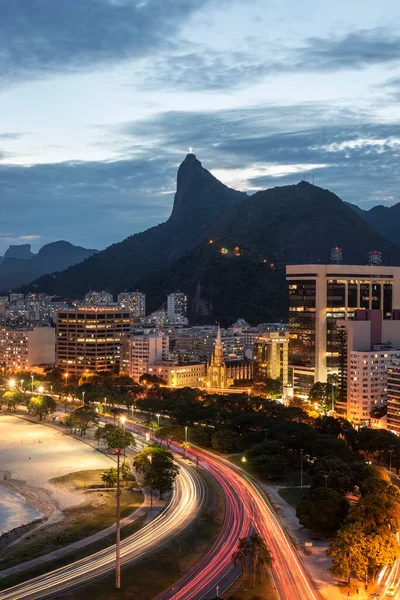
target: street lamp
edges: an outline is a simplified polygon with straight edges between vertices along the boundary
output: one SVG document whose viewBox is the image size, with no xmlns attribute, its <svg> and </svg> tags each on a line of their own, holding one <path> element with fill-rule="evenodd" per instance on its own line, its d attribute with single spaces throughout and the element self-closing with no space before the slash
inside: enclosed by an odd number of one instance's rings
<svg viewBox="0 0 400 600">
<path fill-rule="evenodd" d="M 244 454 L 241 459 L 242 464 L 243 463 L 246 463 L 247 461 L 246 457 Z"/>
<path fill-rule="evenodd" d="M 327 485 L 329 475 L 327 474 L 324 475 L 325 481 L 325 488 L 329 487 Z"/>
<path fill-rule="evenodd" d="M 15 386 L 15 380 L 13 379 L 12 378 L 9 382 L 9 384 L 10 388 L 14 388 Z"/>
<path fill-rule="evenodd" d="M 50 387 L 51 391 L 51 395 L 53 395 L 53 386 L 51 383 Z"/>
<path fill-rule="evenodd" d="M 161 414 L 157 413 L 156 415 L 158 422 L 158 427 L 160 427 L 160 420 Z"/>
<path fill-rule="evenodd" d="M 41 384 L 38 388 L 39 393 L 42 394 L 44 392 L 44 388 Z"/>
<path fill-rule="evenodd" d="M 83 391 L 82 394 L 82 400 L 84 405 L 85 399 L 84 401 L 85 397 L 85 393 L 87 392 Z"/>
<path fill-rule="evenodd" d="M 303 487 L 303 455 L 304 449 L 300 449 L 301 461 L 301 473 L 300 484 L 301 490 Z"/>
<path fill-rule="evenodd" d="M 65 379 L 65 384 L 67 387 L 68 382 L 68 378 L 69 374 L 67 371 L 64 375 Z"/>
<path fill-rule="evenodd" d="M 34 392 L 34 375 L 31 375 L 31 381 L 32 381 L 31 385 L 32 391 L 32 395 Z"/>
<path fill-rule="evenodd" d="M 23 390 L 23 387 L 24 381 L 25 380 L 21 379 L 21 390 Z"/>
</svg>

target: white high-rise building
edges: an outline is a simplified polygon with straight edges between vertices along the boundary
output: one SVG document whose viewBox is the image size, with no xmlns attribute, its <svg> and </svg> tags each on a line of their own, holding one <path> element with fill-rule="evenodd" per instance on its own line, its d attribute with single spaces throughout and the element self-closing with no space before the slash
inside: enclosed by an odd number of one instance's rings
<svg viewBox="0 0 400 600">
<path fill-rule="evenodd" d="M 143 374 L 149 373 L 149 369 L 153 367 L 158 361 L 164 361 L 169 359 L 169 337 L 162 334 L 153 334 L 145 335 L 136 335 L 126 336 L 123 340 L 121 350 L 120 370 L 127 373 L 137 382 Z M 152 374 L 157 375 L 157 371 L 153 369 Z"/>
<path fill-rule="evenodd" d="M 173 318 L 177 315 L 186 316 L 187 314 L 187 297 L 184 293 L 180 292 L 176 292 L 168 295 L 167 298 L 167 315 L 169 318 Z"/>
<path fill-rule="evenodd" d="M 146 315 L 146 297 L 144 293 L 136 291 L 137 292 L 122 292 L 117 295 L 117 302 L 121 308 L 125 308 L 131 311 L 134 317 L 142 317 Z"/>
<path fill-rule="evenodd" d="M 353 321 L 338 320 L 337 325 L 338 344 L 339 354 L 338 393 L 337 412 L 355 425 L 369 425 L 371 417 L 371 411 L 374 407 L 385 405 L 387 400 L 387 376 L 388 368 L 394 359 L 400 358 L 400 320 L 383 320 L 381 310 L 357 310 Z"/>
<path fill-rule="evenodd" d="M 5 328 L 0 328 L 0 366 L 12 371 L 22 371 L 34 366 L 42 365 L 51 366 L 55 364 L 55 329 L 50 327 L 24 328 Z"/>
<path fill-rule="evenodd" d="M 113 303 L 113 294 L 105 291 L 89 291 L 85 296 L 85 303 L 96 306 L 109 305 Z"/>
</svg>

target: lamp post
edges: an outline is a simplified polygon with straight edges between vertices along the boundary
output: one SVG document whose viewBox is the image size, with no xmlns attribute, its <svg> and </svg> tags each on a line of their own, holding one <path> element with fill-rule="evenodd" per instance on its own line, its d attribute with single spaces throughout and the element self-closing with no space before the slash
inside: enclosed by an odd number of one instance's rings
<svg viewBox="0 0 400 600">
<path fill-rule="evenodd" d="M 301 490 L 303 487 L 303 455 L 304 449 L 300 449 L 301 461 L 301 471 L 300 484 Z"/>
<path fill-rule="evenodd" d="M 160 427 L 160 417 L 161 417 L 160 413 L 157 413 L 156 415 L 158 422 L 158 427 Z"/>
<path fill-rule="evenodd" d="M 10 388 L 14 388 L 15 386 L 15 380 L 11 379 L 9 382 L 9 386 Z"/>
<path fill-rule="evenodd" d="M 33 395 L 34 389 L 34 375 L 31 375 L 31 389 Z"/>
<path fill-rule="evenodd" d="M 83 405 L 85 402 L 85 393 L 87 392 L 83 391 L 82 393 L 82 397 Z"/>
<path fill-rule="evenodd" d="M 121 570 L 120 547 L 120 419 L 118 419 L 117 438 L 117 483 L 116 506 L 116 567 L 115 586 L 118 590 L 121 586 Z"/>
<path fill-rule="evenodd" d="M 218 584 L 216 587 L 216 593 L 218 599 L 219 597 L 219 590 L 220 588 Z"/>
<path fill-rule="evenodd" d="M 107 399 L 108 398 L 104 397 L 104 415 L 106 412 L 106 405 L 107 407 L 106 403 Z"/>
<path fill-rule="evenodd" d="M 151 510 L 153 507 L 153 491 L 152 476 L 150 476 L 151 490 L 150 488 L 151 504 Z M 151 469 L 152 461 L 152 456 L 150 453 L 148 456 L 148 459 L 150 463 L 150 467 Z"/>
<path fill-rule="evenodd" d="M 23 392 L 23 387 L 24 381 L 25 380 L 21 379 L 21 389 Z"/>
<path fill-rule="evenodd" d="M 51 395 L 53 395 L 53 387 L 52 383 L 50 387 L 51 389 Z"/>
<path fill-rule="evenodd" d="M 325 481 L 325 488 L 329 487 L 328 486 L 327 484 L 329 475 L 327 474 L 324 475 Z"/>
<path fill-rule="evenodd" d="M 44 390 L 44 388 L 41 384 L 38 388 L 39 393 L 42 394 L 43 394 Z"/>
</svg>

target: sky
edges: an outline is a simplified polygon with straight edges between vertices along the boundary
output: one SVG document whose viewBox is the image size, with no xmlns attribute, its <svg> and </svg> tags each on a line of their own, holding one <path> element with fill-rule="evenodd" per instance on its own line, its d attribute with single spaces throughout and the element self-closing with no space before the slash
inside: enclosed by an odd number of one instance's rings
<svg viewBox="0 0 400 600">
<path fill-rule="evenodd" d="M 294 183 L 305 178 L 366 209 L 380 203 L 389 206 L 400 201 L 400 5 L 398 0 L 329 1 L 323 0 L 137 0 L 14 0 L 0 3 L 0 256 L 10 244 L 30 243 L 35 252 L 46 243 L 62 239 L 87 247 L 99 249 L 166 220 L 171 212 L 178 168 L 190 146 L 203 165 L 226 184 L 247 192 Z"/>
</svg>

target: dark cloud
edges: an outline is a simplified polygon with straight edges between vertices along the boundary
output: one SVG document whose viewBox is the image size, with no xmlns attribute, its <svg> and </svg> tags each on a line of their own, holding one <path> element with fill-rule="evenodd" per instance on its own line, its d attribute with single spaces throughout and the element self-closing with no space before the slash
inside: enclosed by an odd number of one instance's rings
<svg viewBox="0 0 400 600">
<path fill-rule="evenodd" d="M 303 68 L 327 70 L 325 69 L 361 68 L 380 63 L 387 63 L 399 60 L 400 56 L 400 36 L 394 34 L 384 27 L 368 30 L 360 30 L 342 37 L 323 38 L 315 37 L 308 39 L 304 48 L 300 49 L 297 64 Z"/>
<path fill-rule="evenodd" d="M 276 58 L 272 58 L 276 53 L 273 49 L 261 47 L 257 39 L 250 44 L 248 52 L 212 52 L 205 48 L 200 48 L 188 52 L 170 53 L 166 52 L 156 58 L 149 67 L 141 72 L 145 86 L 152 88 L 162 85 L 170 89 L 219 90 L 246 86 L 251 82 L 258 81 L 274 74 L 281 73 L 321 71 L 336 71 L 344 69 L 359 69 L 378 64 L 383 64 L 400 60 L 400 36 L 395 35 L 385 28 L 377 28 L 369 30 L 361 30 L 339 37 L 314 37 L 306 39 L 302 46 L 289 50 L 282 46 Z"/>
<path fill-rule="evenodd" d="M 12 78 L 24 76 L 33 77 L 40 74 L 63 70 L 77 70 L 93 64 L 119 59 L 139 57 L 162 46 L 166 46 L 168 40 L 172 38 L 184 19 L 193 12 L 206 4 L 209 0 L 121 0 L 69 0 L 65 1 L 49 0 L 11 0 L 0 4 L 0 73 L 2 77 Z"/>
</svg>

